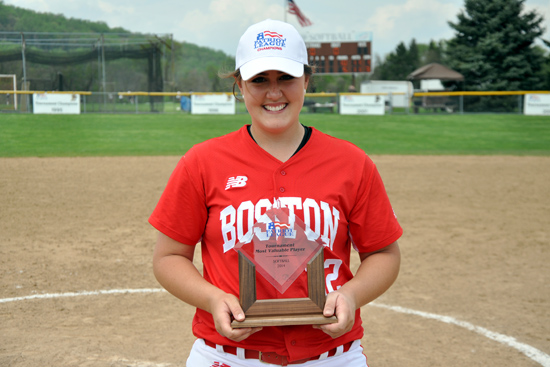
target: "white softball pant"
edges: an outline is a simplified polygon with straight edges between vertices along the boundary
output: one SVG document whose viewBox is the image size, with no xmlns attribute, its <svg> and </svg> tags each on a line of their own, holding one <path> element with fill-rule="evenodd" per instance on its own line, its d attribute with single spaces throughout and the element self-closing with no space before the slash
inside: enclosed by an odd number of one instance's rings
<svg viewBox="0 0 550 367">
<path fill-rule="evenodd" d="M 267 364 L 255 359 L 242 359 L 232 354 L 218 351 L 214 348 L 205 345 L 204 340 L 197 338 L 193 346 L 186 365 L 188 367 L 268 367 L 277 365 Z M 361 345 L 360 340 L 356 340 L 347 352 L 330 357 L 314 360 L 299 364 L 293 364 L 288 366 L 319 367 L 333 367 L 337 366 L 354 367 L 367 367 L 366 357 L 363 353 L 363 349 Z"/>
</svg>

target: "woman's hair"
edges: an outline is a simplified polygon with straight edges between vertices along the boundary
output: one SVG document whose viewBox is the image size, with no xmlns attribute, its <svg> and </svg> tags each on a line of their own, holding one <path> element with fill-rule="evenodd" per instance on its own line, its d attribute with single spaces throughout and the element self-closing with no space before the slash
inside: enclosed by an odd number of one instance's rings
<svg viewBox="0 0 550 367">
<path fill-rule="evenodd" d="M 220 78 L 224 78 L 225 79 L 230 78 L 234 78 L 234 81 L 232 87 L 232 92 L 234 96 L 238 101 L 243 102 L 238 96 L 237 98 L 236 90 L 237 82 L 242 80 L 242 79 L 239 68 L 237 70 L 229 72 L 221 72 L 218 74 Z M 310 77 L 310 85 L 311 83 L 311 77 L 315 72 L 315 67 L 313 66 L 308 65 L 304 65 L 304 75 Z"/>
</svg>

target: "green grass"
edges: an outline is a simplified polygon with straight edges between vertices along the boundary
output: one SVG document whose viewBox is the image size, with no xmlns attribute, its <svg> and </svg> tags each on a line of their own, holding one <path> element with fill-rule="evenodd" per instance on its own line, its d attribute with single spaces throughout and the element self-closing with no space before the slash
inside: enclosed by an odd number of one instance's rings
<svg viewBox="0 0 550 367">
<path fill-rule="evenodd" d="M 206 139 L 233 131 L 251 120 L 246 114 L 229 116 L 188 115 L 183 114 L 119 114 L 48 115 L 0 114 L 0 157 L 99 156 L 181 155 L 193 145 Z M 324 132 L 353 142 L 370 154 L 471 155 L 550 155 L 550 118 L 542 116 L 504 115 L 430 115 L 343 116 L 335 114 L 303 114 L 300 119 L 305 125 L 314 126 Z"/>
</svg>

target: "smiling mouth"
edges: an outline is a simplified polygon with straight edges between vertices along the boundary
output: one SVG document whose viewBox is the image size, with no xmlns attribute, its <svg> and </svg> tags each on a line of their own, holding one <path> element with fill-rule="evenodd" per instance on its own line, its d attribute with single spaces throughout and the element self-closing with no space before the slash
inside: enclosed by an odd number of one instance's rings
<svg viewBox="0 0 550 367">
<path fill-rule="evenodd" d="M 269 111 L 273 112 L 277 112 L 283 110 L 288 104 L 284 103 L 286 104 L 282 104 L 274 106 L 268 105 L 264 105 L 264 108 Z"/>
</svg>

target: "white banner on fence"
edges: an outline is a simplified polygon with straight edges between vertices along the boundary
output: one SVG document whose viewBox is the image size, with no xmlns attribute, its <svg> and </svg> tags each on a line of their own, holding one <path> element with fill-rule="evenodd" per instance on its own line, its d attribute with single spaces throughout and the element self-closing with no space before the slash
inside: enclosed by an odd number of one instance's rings
<svg viewBox="0 0 550 367">
<path fill-rule="evenodd" d="M 192 114 L 235 114 L 235 99 L 232 95 L 228 94 L 193 94 L 191 97 L 191 110 Z"/>
<path fill-rule="evenodd" d="M 379 96 L 353 95 L 340 95 L 340 104 L 339 108 L 340 114 L 355 115 L 384 115 L 385 111 L 385 102 L 383 97 Z"/>
<path fill-rule="evenodd" d="M 43 93 L 37 94 L 36 92 L 33 96 L 33 114 L 80 114 L 81 110 L 80 105 L 80 94 L 55 94 Z"/>
<path fill-rule="evenodd" d="M 409 81 L 369 81 L 361 84 L 360 88 L 360 92 L 365 94 L 372 93 L 383 93 L 382 98 L 391 103 L 392 107 L 402 107 L 406 108 L 410 106 L 410 101 L 413 96 L 414 89 L 413 88 L 413 84 Z"/>
<path fill-rule="evenodd" d="M 524 101 L 524 115 L 550 115 L 550 94 L 526 94 Z"/>
</svg>

